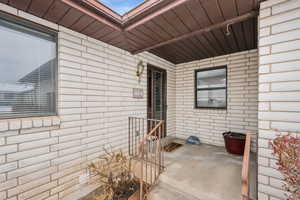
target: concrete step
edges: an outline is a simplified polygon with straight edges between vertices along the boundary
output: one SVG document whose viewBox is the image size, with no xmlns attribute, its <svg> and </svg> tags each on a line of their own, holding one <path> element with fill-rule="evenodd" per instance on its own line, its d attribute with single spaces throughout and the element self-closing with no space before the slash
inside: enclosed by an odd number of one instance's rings
<svg viewBox="0 0 300 200">
<path fill-rule="evenodd" d="M 164 173 L 160 175 L 159 180 L 159 184 L 154 187 L 153 191 L 151 191 L 151 196 L 152 194 L 156 197 L 150 200 L 160 200 L 163 196 L 162 200 L 170 196 L 174 196 L 185 197 L 180 199 L 182 199 L 193 200 L 224 200 L 220 198 L 213 195 L 215 194 L 213 194 L 209 195 L 209 196 L 202 192 L 201 191 L 197 185 L 193 185 L 190 183 L 184 181 L 180 182 L 176 178 L 171 176 L 167 173 Z M 162 194 L 164 189 L 167 194 Z M 175 194 L 170 194 L 173 193 Z"/>
<path fill-rule="evenodd" d="M 200 199 L 182 190 L 177 188 L 172 185 L 163 182 L 159 182 L 158 185 L 153 188 L 149 195 L 149 200 L 203 200 L 205 199 Z"/>
</svg>

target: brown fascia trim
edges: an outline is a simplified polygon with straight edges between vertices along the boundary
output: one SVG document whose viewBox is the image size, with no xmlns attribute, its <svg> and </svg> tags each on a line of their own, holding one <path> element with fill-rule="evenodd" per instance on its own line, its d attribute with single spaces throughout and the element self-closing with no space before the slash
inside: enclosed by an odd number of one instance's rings
<svg viewBox="0 0 300 200">
<path fill-rule="evenodd" d="M 123 31 L 122 27 L 121 26 L 106 19 L 106 18 L 99 15 L 80 5 L 71 0 L 60 0 L 63 2 L 71 7 L 72 7 L 82 12 L 98 21 L 109 26 L 114 29 L 118 31 Z M 84 0 L 82 0 L 83 3 Z"/>
<path fill-rule="evenodd" d="M 160 4 L 166 0 L 147 0 L 130 11 L 122 16 L 117 13 L 103 4 L 97 0 L 61 0 L 61 1 L 74 8 L 88 15 L 98 21 L 109 26 L 118 31 L 128 31 L 164 13 L 190 0 L 175 0 L 172 2 L 153 12 L 141 19 L 136 21 L 137 22 L 129 23 L 141 14 L 151 8 Z"/>
<path fill-rule="evenodd" d="M 96 10 L 102 13 L 111 19 L 112 19 L 122 25 L 126 23 L 130 20 L 149 9 L 150 8 L 164 1 L 165 0 L 147 0 L 140 4 L 123 15 L 121 15 L 116 12 L 108 7 L 104 4 L 97 0 L 80 0 L 84 3 L 90 6 Z"/>
<path fill-rule="evenodd" d="M 128 25 L 129 26 L 124 27 L 125 32 L 126 31 L 129 31 L 140 25 L 141 25 L 162 14 L 168 11 L 189 1 L 191 0 L 174 0 L 174 1 L 165 6 L 150 14 L 144 17 L 140 20 L 138 20 L 138 21 Z M 143 10 L 142 12 L 144 12 Z"/>
<path fill-rule="evenodd" d="M 124 24 L 133 19 L 147 10 L 155 6 L 164 1 L 165 0 L 146 0 L 141 4 L 137 6 L 128 12 L 126 13 L 122 16 L 123 24 Z"/>
<path fill-rule="evenodd" d="M 123 17 L 105 5 L 100 2 L 96 0 L 80 0 L 84 3 L 88 5 L 97 11 L 102 13 L 111 19 L 115 21 L 121 25 L 123 21 L 122 18 Z"/>
</svg>

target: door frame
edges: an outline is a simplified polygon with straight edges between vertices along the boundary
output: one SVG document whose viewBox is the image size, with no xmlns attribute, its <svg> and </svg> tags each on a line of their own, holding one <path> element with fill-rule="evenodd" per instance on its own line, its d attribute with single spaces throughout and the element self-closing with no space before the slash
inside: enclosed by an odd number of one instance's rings
<svg viewBox="0 0 300 200">
<path fill-rule="evenodd" d="M 167 120 L 167 112 L 168 108 L 167 103 L 167 70 L 164 69 L 153 65 L 151 64 L 147 64 L 147 119 L 149 116 L 149 98 L 150 98 L 148 94 L 149 94 L 149 88 L 150 90 L 149 83 L 149 72 L 153 70 L 159 71 L 162 72 L 163 76 L 162 78 L 163 88 L 162 96 L 163 100 L 163 119 L 165 123 L 164 130 L 165 128 L 165 136 L 167 136 L 166 128 Z"/>
</svg>

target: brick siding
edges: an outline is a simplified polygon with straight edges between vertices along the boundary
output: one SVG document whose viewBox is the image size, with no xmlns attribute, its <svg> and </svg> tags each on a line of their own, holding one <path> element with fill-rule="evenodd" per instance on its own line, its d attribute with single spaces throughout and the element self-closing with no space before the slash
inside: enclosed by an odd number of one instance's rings
<svg viewBox="0 0 300 200">
<path fill-rule="evenodd" d="M 167 97 L 168 101 L 167 132 L 169 136 L 175 133 L 175 65 L 149 53 L 144 53 L 134 56 L 127 52 L 44 20 L 0 3 L 0 10 L 22 17 L 59 31 L 58 52 L 59 59 L 58 82 L 58 116 L 54 116 L 39 118 L 30 118 L 7 120 L 0 120 L 0 200 L 53 200 L 62 199 L 69 194 L 78 189 L 79 175 L 85 172 L 86 164 L 103 153 L 103 147 L 127 148 L 127 125 L 129 116 L 146 117 L 146 84 L 147 70 L 145 70 L 139 86 L 136 76 L 137 64 L 140 60 L 153 65 L 167 70 Z M 132 99 L 132 89 L 137 87 L 143 88 L 145 94 L 143 99 Z"/>
<path fill-rule="evenodd" d="M 272 154 L 269 143 L 275 137 L 280 133 L 285 133 L 288 131 L 300 131 L 300 35 L 300 0 L 269 0 L 261 3 L 259 22 L 259 50 L 260 54 L 259 65 L 259 112 L 258 116 L 259 120 L 258 158 L 259 167 L 258 170 L 258 193 L 259 200 L 270 200 L 287 199 L 282 188 L 281 174 L 277 171 L 276 160 Z"/>
<path fill-rule="evenodd" d="M 182 138 L 186 138 L 191 135 L 198 136 L 202 142 L 220 146 L 224 146 L 224 142 L 222 133 L 226 131 L 249 132 L 256 133 L 258 125 L 257 118 L 257 98 L 258 88 L 257 84 L 258 64 L 258 59 L 257 50 L 251 50 L 227 55 L 223 56 L 210 58 L 189 63 L 181 64 L 176 67 L 176 136 Z M 196 69 L 200 69 L 213 67 L 227 65 L 228 80 L 227 97 L 227 110 L 209 109 L 198 109 L 194 108 L 194 74 Z M 255 140 L 253 140 L 253 150 L 255 150 Z"/>
</svg>

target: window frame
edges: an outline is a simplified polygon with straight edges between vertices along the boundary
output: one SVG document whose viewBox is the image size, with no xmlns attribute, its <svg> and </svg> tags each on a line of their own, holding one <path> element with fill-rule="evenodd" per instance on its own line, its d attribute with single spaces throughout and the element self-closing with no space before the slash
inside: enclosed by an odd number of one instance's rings
<svg viewBox="0 0 300 200">
<path fill-rule="evenodd" d="M 194 75 L 194 108 L 197 109 L 212 109 L 223 110 L 227 110 L 228 100 L 228 93 L 227 95 L 228 87 L 228 74 L 227 65 L 223 65 L 221 66 L 213 67 L 200 69 L 196 69 Z M 226 79 L 225 87 L 216 87 L 212 88 L 198 89 L 197 84 L 197 76 L 198 72 L 202 72 L 209 71 L 217 70 L 219 69 L 225 69 L 225 73 Z M 198 95 L 198 91 L 207 91 L 212 90 L 216 90 L 220 89 L 225 89 L 225 106 L 219 107 L 200 106 L 198 106 L 197 100 Z"/>
<path fill-rule="evenodd" d="M 54 69 L 53 67 L 54 73 L 54 95 L 55 101 L 54 110 L 53 112 L 49 112 L 34 114 L 36 113 L 20 114 L 0 114 L 0 120 L 11 119 L 21 118 L 40 117 L 44 117 L 57 116 L 58 114 L 58 47 L 59 43 L 58 38 L 58 31 L 42 25 L 35 23 L 19 17 L 18 16 L 14 16 L 6 13 L 0 12 L 0 19 L 5 21 L 19 25 L 32 30 L 47 34 L 53 37 L 53 40 L 56 44 L 55 53 L 56 57 L 54 61 Z"/>
</svg>

